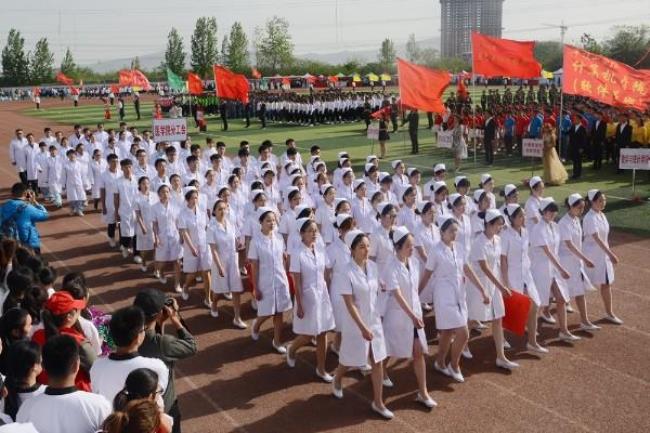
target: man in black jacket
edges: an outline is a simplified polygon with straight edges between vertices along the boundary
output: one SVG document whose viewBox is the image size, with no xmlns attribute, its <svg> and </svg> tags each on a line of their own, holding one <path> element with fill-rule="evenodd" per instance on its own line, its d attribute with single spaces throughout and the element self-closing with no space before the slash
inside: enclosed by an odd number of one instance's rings
<svg viewBox="0 0 650 433">
<path fill-rule="evenodd" d="M 573 172 L 572 179 L 577 179 L 581 177 L 582 165 L 582 155 L 587 143 L 587 135 L 585 127 L 581 123 L 580 115 L 575 114 L 573 117 L 573 124 L 569 133 L 569 149 L 573 164 Z"/>
<path fill-rule="evenodd" d="M 607 128 L 607 123 L 603 119 L 602 113 L 597 111 L 595 114 L 596 120 L 594 123 L 593 128 L 591 134 L 592 138 L 593 162 L 593 169 L 600 169 L 602 166 L 603 148 L 605 144 Z"/>
<path fill-rule="evenodd" d="M 494 160 L 494 142 L 496 138 L 496 131 L 497 127 L 496 120 L 492 112 L 488 110 L 488 114 L 484 126 L 484 142 L 486 162 L 488 165 L 492 165 Z"/>
<path fill-rule="evenodd" d="M 629 118 L 627 113 L 621 113 L 619 117 L 619 123 L 617 126 L 615 134 L 615 142 L 616 146 L 615 153 L 615 161 L 617 169 L 617 173 L 622 173 L 622 170 L 619 169 L 619 163 L 620 149 L 625 148 L 631 147 L 632 136 L 632 132 L 633 128 L 629 123 Z"/>
<path fill-rule="evenodd" d="M 415 154 L 419 153 L 418 133 L 419 121 L 419 114 L 417 110 L 411 110 L 405 120 L 402 124 L 408 123 L 409 136 L 411 141 L 412 149 L 411 153 Z"/>
<path fill-rule="evenodd" d="M 219 106 L 219 110 L 222 122 L 222 131 L 228 131 L 227 109 L 227 105 L 226 101 L 222 101 L 220 105 Z"/>
</svg>

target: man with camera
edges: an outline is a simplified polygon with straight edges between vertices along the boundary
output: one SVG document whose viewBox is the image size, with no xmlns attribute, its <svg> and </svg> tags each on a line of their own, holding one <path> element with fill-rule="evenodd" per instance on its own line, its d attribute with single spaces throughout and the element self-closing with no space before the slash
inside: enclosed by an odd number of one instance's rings
<svg viewBox="0 0 650 433">
<path fill-rule="evenodd" d="M 22 183 L 17 183 L 12 186 L 11 192 L 13 197 L 0 208 L 0 231 L 2 236 L 19 240 L 23 245 L 32 249 L 35 253 L 40 255 L 40 246 L 41 248 L 40 235 L 35 224 L 48 219 L 48 213 L 44 206 L 37 202 L 35 192 Z"/>
<path fill-rule="evenodd" d="M 134 306 L 140 307 L 145 312 L 145 334 L 144 341 L 139 348 L 139 353 L 143 356 L 161 359 L 169 369 L 169 376 L 168 385 L 163 395 L 166 413 L 173 417 L 174 421 L 172 433 L 181 433 L 181 416 L 176 394 L 174 380 L 174 366 L 176 361 L 192 356 L 197 353 L 197 345 L 196 340 L 187 329 L 179 313 L 179 309 L 175 299 L 166 297 L 164 293 L 157 289 L 144 289 L 137 294 L 134 300 Z M 164 334 L 164 325 L 168 321 L 176 331 L 176 335 Z"/>
</svg>

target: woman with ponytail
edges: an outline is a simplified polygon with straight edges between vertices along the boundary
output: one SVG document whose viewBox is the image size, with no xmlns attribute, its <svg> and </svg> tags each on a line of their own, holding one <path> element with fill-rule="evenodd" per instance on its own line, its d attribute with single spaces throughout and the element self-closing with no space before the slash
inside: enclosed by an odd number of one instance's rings
<svg viewBox="0 0 650 433">
<path fill-rule="evenodd" d="M 123 411 L 117 411 L 110 415 L 104 422 L 102 431 L 105 433 L 170 433 L 171 427 L 162 423 L 161 418 L 161 413 L 156 403 L 148 399 L 132 400 L 126 406 Z"/>
<path fill-rule="evenodd" d="M 7 376 L 4 383 L 7 393 L 4 402 L 4 412 L 15 420 L 18 410 L 23 402 L 28 399 L 44 392 L 45 386 L 37 382 L 36 378 L 42 372 L 41 359 L 41 352 L 40 348 L 36 343 L 24 340 L 15 343 L 7 348 Z"/>
</svg>

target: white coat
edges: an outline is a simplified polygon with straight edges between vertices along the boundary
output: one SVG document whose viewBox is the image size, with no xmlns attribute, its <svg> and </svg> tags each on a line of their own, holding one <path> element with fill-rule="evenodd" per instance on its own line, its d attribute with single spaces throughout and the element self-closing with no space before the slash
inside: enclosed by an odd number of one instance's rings
<svg viewBox="0 0 650 433">
<path fill-rule="evenodd" d="M 145 235 L 141 230 L 140 226 L 136 221 L 136 237 L 137 249 L 140 251 L 150 251 L 154 249 L 153 222 L 152 208 L 158 201 L 157 194 L 150 192 L 146 195 L 138 192 L 135 204 L 135 211 L 141 214 L 147 232 Z"/>
<path fill-rule="evenodd" d="M 432 224 L 427 228 L 422 221 L 418 221 L 414 235 L 415 243 L 415 247 L 421 247 L 426 252 L 427 256 L 432 254 L 435 245 L 440 239 L 440 235 L 439 228 L 434 224 Z M 429 303 L 433 302 L 433 286 L 430 284 L 431 280 L 420 293 L 420 302 Z M 412 253 L 416 256 L 420 269 L 421 274 L 424 272 L 426 261 L 422 258 L 417 250 Z"/>
<path fill-rule="evenodd" d="M 442 330 L 454 329 L 466 326 L 468 318 L 467 299 L 465 287 L 463 282 L 464 278 L 463 262 L 458 253 L 457 246 L 453 244 L 449 246 L 442 242 L 438 242 L 429 253 L 426 265 L 426 269 L 432 273 L 428 284 L 433 290 L 433 299 L 436 321 L 436 328 Z"/>
<path fill-rule="evenodd" d="M 531 271 L 531 264 L 529 256 L 530 243 L 527 229 L 523 226 L 520 233 L 511 227 L 503 227 L 501 234 L 501 255 L 507 257 L 508 269 L 508 281 L 505 281 L 508 287 L 520 293 L 527 295 L 535 305 L 540 306 L 540 299 Z"/>
<path fill-rule="evenodd" d="M 177 221 L 180 211 L 180 207 L 176 206 L 171 200 L 165 205 L 159 201 L 152 206 L 152 226 L 155 221 L 158 227 L 159 244 L 155 252 L 155 260 L 161 262 L 166 262 L 179 260 L 182 256 L 182 250 L 179 232 L 177 226 Z"/>
<path fill-rule="evenodd" d="M 338 236 L 337 230 L 334 226 L 335 220 L 335 211 L 334 207 L 329 205 L 323 201 L 321 201 L 316 211 L 315 218 L 318 225 L 320 225 L 320 232 L 325 243 L 329 244 L 335 240 Z"/>
<path fill-rule="evenodd" d="M 138 193 L 138 184 L 135 176 L 132 176 L 130 180 L 124 177 L 119 178 L 116 183 L 116 193 L 119 197 L 119 208 L 117 209 L 120 220 L 120 234 L 124 237 L 133 237 L 135 234 L 135 212 L 136 200 Z"/>
<path fill-rule="evenodd" d="M 559 230 L 555 222 L 548 223 L 540 217 L 540 222 L 533 226 L 530 235 L 530 250 L 531 272 L 540 297 L 540 306 L 548 306 L 551 295 L 551 287 L 554 281 L 555 281 L 565 301 L 569 301 L 569 293 L 564 280 L 557 269 L 552 263 L 542 248 L 546 245 L 552 253 L 558 256 L 559 250 L 560 237 Z"/>
<path fill-rule="evenodd" d="M 49 152 L 45 151 L 43 152 L 39 152 L 36 156 L 36 165 L 38 173 L 37 174 L 38 186 L 46 188 L 48 187 L 48 171 L 47 162 L 49 158 Z"/>
<path fill-rule="evenodd" d="M 324 276 L 325 266 L 325 251 L 316 244 L 312 250 L 303 244 L 295 250 L 291 257 L 290 264 L 290 272 L 300 275 L 300 287 L 295 289 L 301 291 L 301 300 L 304 315 L 302 319 L 298 317 L 296 307 L 293 312 L 293 332 L 298 335 L 315 336 L 335 328 L 335 322 L 330 299 Z"/>
<path fill-rule="evenodd" d="M 569 279 L 565 281 L 570 297 L 583 296 L 587 290 L 594 288 L 586 274 L 584 265 L 581 259 L 568 249 L 566 245 L 566 241 L 571 241 L 578 250 L 582 251 L 582 241 L 583 235 L 579 217 L 573 218 L 567 212 L 560 220 L 558 224 L 560 235 L 559 257 L 561 262 L 570 275 Z"/>
<path fill-rule="evenodd" d="M 490 303 L 484 304 L 480 289 L 469 280 L 467 289 L 468 313 L 470 320 L 489 321 L 500 319 L 505 315 L 505 307 L 501 293 L 496 286 L 486 275 L 480 266 L 479 261 L 485 261 L 488 267 L 497 278 L 500 278 L 500 267 L 501 245 L 499 236 L 494 236 L 490 241 L 484 233 L 480 233 L 473 241 L 469 258 L 471 267 L 484 288 L 490 299 Z"/>
<path fill-rule="evenodd" d="M 532 230 L 533 226 L 536 224 L 535 219 L 538 223 L 542 218 L 540 211 L 541 199 L 531 195 L 527 200 L 525 204 L 525 223 L 528 228 Z"/>
<path fill-rule="evenodd" d="M 102 174 L 105 170 L 106 172 L 107 164 L 106 160 L 102 158 L 98 161 L 93 160 L 90 165 L 91 169 L 92 177 L 92 199 L 100 199 L 100 189 L 102 184 L 101 179 Z"/>
<path fill-rule="evenodd" d="M 183 242 L 183 271 L 186 273 L 193 273 L 211 270 L 211 255 L 208 248 L 207 237 L 208 217 L 206 212 L 197 204 L 195 210 L 191 209 L 187 206 L 183 207 L 178 216 L 177 225 L 180 230 L 186 230 L 189 237 L 198 254 L 194 256 L 187 242 Z"/>
<path fill-rule="evenodd" d="M 586 268 L 586 272 L 592 283 L 596 285 L 611 284 L 614 282 L 614 268 L 610 258 L 600 246 L 596 242 L 592 235 L 597 234 L 604 244 L 609 246 L 608 239 L 610 227 L 606 217 L 603 212 L 597 212 L 590 208 L 583 220 L 583 227 L 584 237 L 583 252 L 594 264 L 594 268 Z"/>
<path fill-rule="evenodd" d="M 404 206 L 398 211 L 398 212 L 395 224 L 398 226 L 405 226 L 412 234 L 415 230 L 415 227 L 418 220 L 418 217 L 414 210 L 414 209 Z"/>
<path fill-rule="evenodd" d="M 258 272 L 255 276 L 256 280 L 255 289 L 262 295 L 262 299 L 256 302 L 258 307 L 257 312 L 258 317 L 268 316 L 287 311 L 292 308 L 292 303 L 289 291 L 289 286 L 287 277 L 284 266 L 283 253 L 284 255 L 284 242 L 280 235 L 274 232 L 267 236 L 263 234 L 254 236 L 250 241 L 248 253 L 248 260 L 258 260 Z"/>
<path fill-rule="evenodd" d="M 224 276 L 220 276 L 215 261 L 212 261 L 211 274 L 211 290 L 215 293 L 242 292 L 243 288 L 240 273 L 238 256 L 236 246 L 236 240 L 238 236 L 237 229 L 229 220 L 226 215 L 223 223 L 218 222 L 215 218 L 212 218 L 208 226 L 207 242 L 210 246 L 214 245 L 216 247 L 221 264 L 223 268 Z"/>
<path fill-rule="evenodd" d="M 342 295 L 353 295 L 354 304 L 359 312 L 360 317 L 363 322 L 373 334 L 373 338 L 370 342 L 364 339 L 358 326 L 344 304 L 345 311 L 340 325 L 342 336 L 339 354 L 339 361 L 342 365 L 350 367 L 359 367 L 364 366 L 368 363 L 370 352 L 374 362 L 381 362 L 386 358 L 387 354 L 385 338 L 380 314 L 377 303 L 379 290 L 379 283 L 377 266 L 371 261 L 367 261 L 365 271 L 351 260 L 345 265 L 343 272 L 337 274 L 336 278 Z"/>
<path fill-rule="evenodd" d="M 326 247 L 326 268 L 332 270 L 332 276 L 329 290 L 330 294 L 330 299 L 333 310 L 337 332 L 341 332 L 342 324 L 347 308 L 341 295 L 342 282 L 340 278 L 340 274 L 346 272 L 346 266 L 351 257 L 349 248 L 341 239 L 337 237 Z"/>
<path fill-rule="evenodd" d="M 77 160 L 73 161 L 68 161 L 64 164 L 62 174 L 62 183 L 65 187 L 68 201 L 82 201 L 86 199 L 86 195 L 84 185 L 84 180 L 83 176 L 84 170 L 83 165 L 80 161 Z"/>
<path fill-rule="evenodd" d="M 389 236 L 389 232 L 381 225 L 369 236 L 370 246 L 369 256 L 374 259 L 375 262 L 380 270 L 385 270 L 394 255 L 394 249 L 393 244 Z M 380 284 L 380 291 L 378 304 L 378 308 L 382 317 L 384 314 L 390 293 L 385 290 L 385 283 L 383 279 L 383 272 L 380 272 L 379 278 Z"/>
<path fill-rule="evenodd" d="M 355 195 L 351 202 L 352 214 L 357 224 L 358 229 L 367 234 L 373 233 L 373 218 L 376 222 L 376 215 L 377 213 L 367 198 L 359 198 Z"/>
<path fill-rule="evenodd" d="M 36 156 L 40 153 L 40 149 L 37 143 L 28 144 L 22 148 L 22 152 L 23 156 L 28 180 L 37 180 L 39 168 L 37 163 Z"/>
<path fill-rule="evenodd" d="M 383 322 L 384 331 L 388 356 L 399 358 L 412 358 L 416 334 L 424 354 L 428 352 L 426 336 L 424 329 L 416 329 L 411 319 L 397 302 L 395 297 L 391 296 L 388 300 Z M 416 259 L 412 256 L 408 260 L 408 268 L 394 256 L 383 271 L 386 290 L 390 292 L 400 290 L 405 300 L 417 317 L 422 318 L 422 310 L 418 292 L 420 272 Z"/>
<path fill-rule="evenodd" d="M 114 196 L 117 192 L 117 182 L 122 176 L 121 171 L 112 172 L 107 168 L 102 174 L 99 180 L 99 188 L 105 190 L 105 197 L 106 213 L 102 215 L 102 221 L 106 224 L 115 224 L 115 219 Z"/>
<path fill-rule="evenodd" d="M 48 179 L 48 190 L 50 194 L 61 194 L 62 190 L 62 183 L 63 169 L 64 161 L 63 161 L 57 157 L 53 157 L 49 156 L 47 160 L 47 170 L 46 168 Z"/>
</svg>

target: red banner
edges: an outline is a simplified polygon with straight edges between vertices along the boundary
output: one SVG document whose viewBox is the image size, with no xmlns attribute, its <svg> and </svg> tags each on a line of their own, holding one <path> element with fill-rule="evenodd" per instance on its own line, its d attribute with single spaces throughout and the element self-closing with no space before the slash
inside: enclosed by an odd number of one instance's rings
<svg viewBox="0 0 650 433">
<path fill-rule="evenodd" d="M 188 85 L 188 92 L 192 95 L 201 95 L 204 90 L 203 83 L 200 77 L 196 74 L 192 73 L 188 73 L 187 81 Z"/>
<path fill-rule="evenodd" d="M 139 70 L 136 69 L 132 70 L 119 70 L 119 85 L 122 86 L 140 87 L 144 90 L 150 90 L 151 86 L 149 81 L 147 77 Z"/>
<path fill-rule="evenodd" d="M 564 51 L 563 76 L 563 92 L 570 94 L 584 96 L 609 105 L 621 107 L 629 107 L 644 110 L 650 105 L 650 75 L 642 70 L 637 70 L 625 64 L 565 44 Z"/>
<path fill-rule="evenodd" d="M 542 71 L 541 64 L 534 58 L 534 49 L 535 43 L 532 41 L 517 41 L 490 37 L 473 31 L 472 36 L 472 55 L 473 73 L 487 77 L 509 77 L 527 79 L 540 77 Z"/>
<path fill-rule="evenodd" d="M 398 58 L 397 63 L 398 68 L 400 97 L 402 105 L 407 108 L 418 109 L 428 112 L 442 113 L 444 109 L 442 98 L 442 94 L 449 84 L 451 79 L 449 72 L 442 70 L 435 70 L 414 64 Z"/>
<path fill-rule="evenodd" d="M 62 84 L 67 85 L 71 85 L 75 82 L 74 81 L 73 79 L 68 77 L 64 74 L 62 72 L 58 72 L 56 75 L 56 81 Z"/>
<path fill-rule="evenodd" d="M 129 70 L 120 70 L 118 74 L 119 74 L 119 85 L 122 87 L 127 87 L 132 85 L 133 79 L 133 71 Z"/>
<path fill-rule="evenodd" d="M 216 86 L 217 95 L 219 98 L 237 100 L 247 103 L 249 99 L 248 96 L 249 87 L 247 78 L 243 75 L 234 73 L 225 67 L 218 65 L 214 65 L 213 69 Z"/>
</svg>

